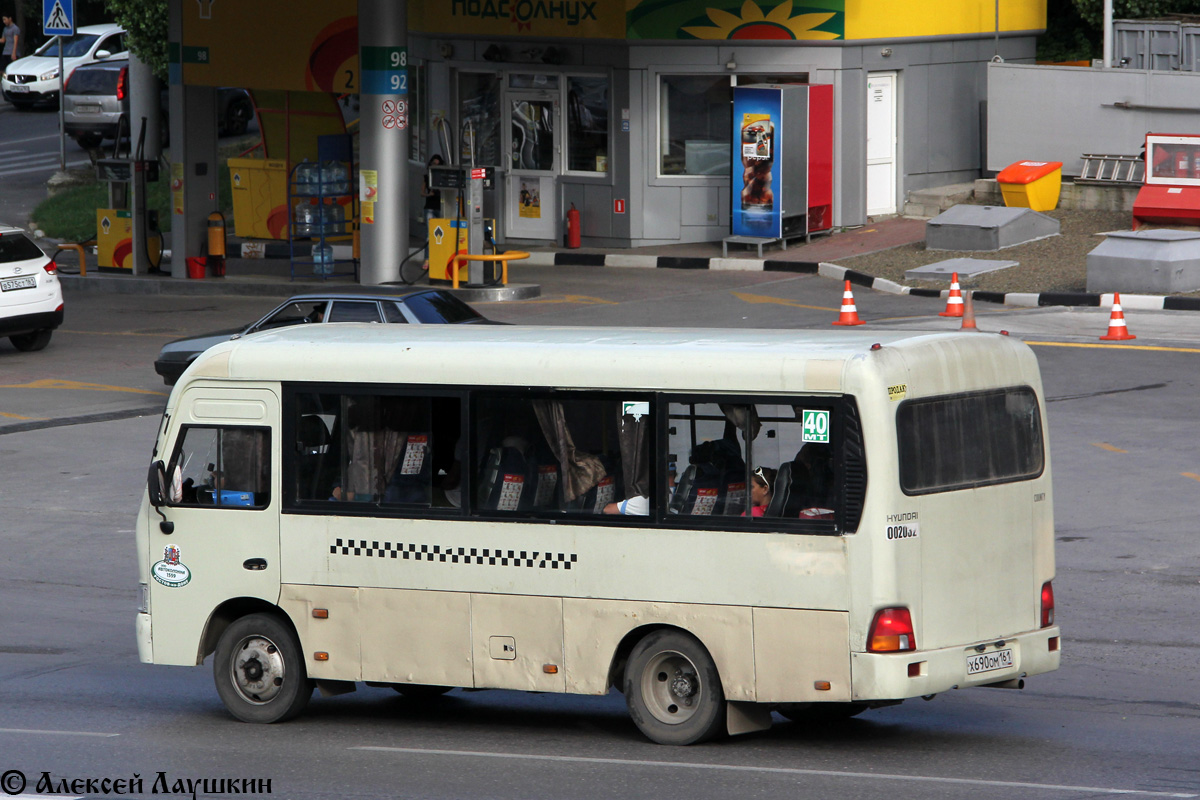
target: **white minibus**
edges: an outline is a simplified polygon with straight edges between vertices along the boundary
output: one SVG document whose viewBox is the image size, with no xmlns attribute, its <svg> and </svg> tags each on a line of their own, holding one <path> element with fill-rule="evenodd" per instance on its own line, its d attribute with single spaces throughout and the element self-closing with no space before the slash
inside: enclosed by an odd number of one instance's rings
<svg viewBox="0 0 1200 800">
<path fill-rule="evenodd" d="M 343 325 L 268 331 L 212 347 L 181 376 L 164 411 L 136 529 L 141 595 L 136 627 L 141 661 L 196 666 L 211 656 L 217 692 L 234 718 L 276 723 L 301 713 L 316 686 L 327 696 L 368 684 L 427 699 L 456 687 L 602 695 L 618 688 L 637 727 L 655 743 L 682 744 L 769 727 L 773 710 L 789 717 L 836 717 L 969 686 L 1020 688 L 1025 678 L 1058 668 L 1061 637 L 1053 616 L 1054 528 L 1044 396 L 1036 359 L 1025 343 L 994 333 Z"/>
</svg>

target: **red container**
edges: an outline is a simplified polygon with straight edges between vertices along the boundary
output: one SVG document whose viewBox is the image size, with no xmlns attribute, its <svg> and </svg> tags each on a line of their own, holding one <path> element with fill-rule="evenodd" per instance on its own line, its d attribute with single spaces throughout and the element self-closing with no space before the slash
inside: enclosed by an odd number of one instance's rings
<svg viewBox="0 0 1200 800">
<path fill-rule="evenodd" d="M 567 213 L 567 247 L 573 249 L 581 247 L 581 226 L 580 213 L 572 203 L 571 209 Z"/>
<path fill-rule="evenodd" d="M 206 272 L 206 257 L 188 257 L 186 261 L 188 273 L 188 277 L 192 279 L 201 279 L 205 278 Z"/>
</svg>

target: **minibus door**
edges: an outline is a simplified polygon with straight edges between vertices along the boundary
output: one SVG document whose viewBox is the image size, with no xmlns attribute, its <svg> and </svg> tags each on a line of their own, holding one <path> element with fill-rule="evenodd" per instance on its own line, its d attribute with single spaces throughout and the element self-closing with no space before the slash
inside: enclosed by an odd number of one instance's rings
<svg viewBox="0 0 1200 800">
<path fill-rule="evenodd" d="M 227 389 L 195 387 L 184 393 L 171 424 L 164 453 L 166 502 L 160 509 L 165 521 L 151 508 L 149 532 L 151 574 L 150 609 L 156 663 L 195 664 L 205 654 L 197 652 L 208 620 L 221 604 L 233 598 L 255 598 L 277 605 L 280 591 L 279 534 L 279 400 L 273 392 L 262 389 Z"/>
</svg>

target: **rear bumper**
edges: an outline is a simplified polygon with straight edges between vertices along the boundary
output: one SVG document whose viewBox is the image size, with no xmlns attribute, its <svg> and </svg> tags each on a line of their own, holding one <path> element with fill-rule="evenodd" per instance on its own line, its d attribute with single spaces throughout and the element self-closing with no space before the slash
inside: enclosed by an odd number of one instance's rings
<svg viewBox="0 0 1200 800">
<path fill-rule="evenodd" d="M 60 306 L 56 311 L 32 313 L 8 317 L 0 317 L 0 336 L 7 336 L 28 333 L 43 330 L 53 330 L 61 325 L 64 317 L 64 309 Z"/>
<path fill-rule="evenodd" d="M 75 137 L 82 135 L 94 134 L 106 139 L 115 138 L 118 128 L 118 122 L 64 122 L 64 129 L 67 136 Z"/>
<path fill-rule="evenodd" d="M 172 385 L 176 383 L 182 374 L 192 362 L 195 359 L 183 360 L 165 360 L 159 359 L 154 362 L 155 372 L 162 377 L 165 385 Z"/>
<path fill-rule="evenodd" d="M 1061 633 L 1057 625 L 1004 638 L 1002 647 L 996 647 L 998 639 L 935 650 L 888 654 L 852 653 L 852 699 L 856 701 L 883 700 L 897 700 L 930 695 L 953 689 L 989 685 L 1053 671 L 1059 667 L 1061 656 Z M 987 653 L 1010 648 L 1013 652 L 1014 666 L 971 675 L 967 675 L 967 657 L 977 654 L 979 647 L 984 647 Z M 910 664 L 917 664 L 916 675 L 909 676 Z M 1052 639 L 1058 649 L 1050 650 Z"/>
</svg>

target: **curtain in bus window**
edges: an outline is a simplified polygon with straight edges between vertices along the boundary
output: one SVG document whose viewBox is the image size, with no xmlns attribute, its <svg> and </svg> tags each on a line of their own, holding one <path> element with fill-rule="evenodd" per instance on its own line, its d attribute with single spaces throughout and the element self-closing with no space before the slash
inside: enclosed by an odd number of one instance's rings
<svg viewBox="0 0 1200 800">
<path fill-rule="evenodd" d="M 348 501 L 430 505 L 432 493 L 432 434 L 429 416 L 429 398 L 356 396 L 348 398 L 349 454 L 343 498 Z"/>
<path fill-rule="evenodd" d="M 649 472 L 649 403 L 639 414 L 627 413 L 623 403 L 618 410 L 618 435 L 624 479 L 624 498 L 630 498 L 639 496 L 649 498 L 650 479 Z"/>
<path fill-rule="evenodd" d="M 568 503 L 585 494 L 600 483 L 607 476 L 607 471 L 600 458 L 579 449 L 568 427 L 564 405 L 561 401 L 539 400 L 533 402 L 533 408 L 543 434 L 563 468 L 562 485 L 563 500 Z"/>
</svg>

